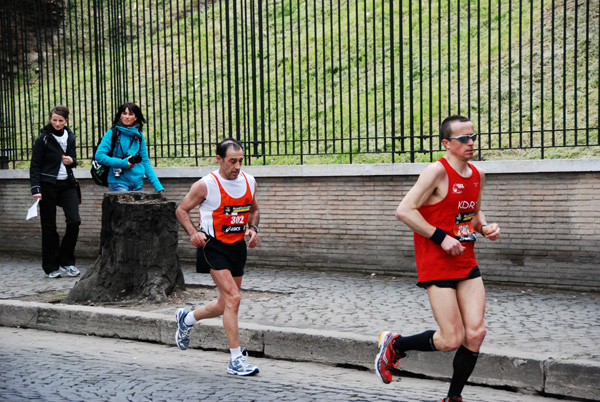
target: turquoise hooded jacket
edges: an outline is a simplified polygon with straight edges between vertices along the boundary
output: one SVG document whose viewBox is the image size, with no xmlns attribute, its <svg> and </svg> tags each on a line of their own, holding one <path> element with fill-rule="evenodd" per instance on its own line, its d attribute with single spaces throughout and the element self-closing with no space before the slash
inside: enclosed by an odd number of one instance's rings
<svg viewBox="0 0 600 402">
<path fill-rule="evenodd" d="M 145 175 L 151 184 L 157 192 L 164 190 L 151 165 L 147 150 L 146 143 L 143 134 L 135 125 L 131 127 L 126 127 L 118 124 L 106 132 L 101 141 L 96 151 L 95 158 L 100 164 L 111 167 L 108 176 L 108 183 L 122 184 L 134 187 L 141 187 L 143 184 L 143 179 Z M 136 164 L 129 168 L 127 157 L 136 155 L 138 153 L 141 157 L 141 162 Z M 114 134 L 119 136 L 115 145 L 112 157 L 107 155 L 110 151 L 112 137 Z M 120 177 L 116 177 L 114 173 L 114 168 L 121 168 L 122 170 Z"/>
</svg>

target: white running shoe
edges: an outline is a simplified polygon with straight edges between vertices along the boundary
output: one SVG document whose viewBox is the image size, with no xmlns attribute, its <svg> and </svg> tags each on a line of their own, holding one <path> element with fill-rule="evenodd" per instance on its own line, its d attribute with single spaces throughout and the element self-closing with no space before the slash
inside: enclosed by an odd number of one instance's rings
<svg viewBox="0 0 600 402">
<path fill-rule="evenodd" d="M 227 368 L 227 373 L 232 375 L 245 376 L 251 376 L 259 373 L 259 368 L 251 364 L 247 360 L 247 355 L 242 355 L 233 360 L 230 360 L 228 370 Z"/>
<path fill-rule="evenodd" d="M 184 319 L 189 313 L 188 309 L 180 308 L 176 310 L 176 315 L 177 329 L 175 335 L 175 341 L 178 347 L 182 350 L 186 350 L 190 343 L 190 334 L 192 327 L 185 324 Z"/>
<path fill-rule="evenodd" d="M 79 276 L 80 275 L 80 271 L 73 265 L 69 265 L 67 266 L 62 266 L 59 268 L 65 271 L 66 271 L 67 275 L 73 277 Z"/>
<path fill-rule="evenodd" d="M 60 278 L 61 276 L 60 270 L 57 270 L 50 273 L 46 274 L 46 278 Z"/>
</svg>

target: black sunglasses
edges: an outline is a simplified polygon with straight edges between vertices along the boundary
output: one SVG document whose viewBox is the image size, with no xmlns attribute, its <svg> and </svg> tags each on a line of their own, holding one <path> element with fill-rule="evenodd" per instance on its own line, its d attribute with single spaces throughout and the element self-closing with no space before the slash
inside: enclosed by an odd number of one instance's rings
<svg viewBox="0 0 600 402">
<path fill-rule="evenodd" d="M 474 134 L 466 135 L 462 135 L 454 137 L 449 137 L 448 140 L 452 140 L 455 139 L 464 144 L 468 144 L 469 140 L 473 140 L 473 142 L 475 142 L 477 138 L 477 133 L 472 133 Z"/>
</svg>

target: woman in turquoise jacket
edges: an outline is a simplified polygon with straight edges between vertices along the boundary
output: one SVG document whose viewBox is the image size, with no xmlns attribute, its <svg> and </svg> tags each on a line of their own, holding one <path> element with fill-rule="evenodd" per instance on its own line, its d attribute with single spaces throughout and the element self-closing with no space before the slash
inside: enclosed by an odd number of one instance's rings
<svg viewBox="0 0 600 402">
<path fill-rule="evenodd" d="M 143 191 L 143 179 L 145 175 L 156 191 L 162 193 L 164 189 L 154 172 L 150 162 L 144 137 L 141 129 L 146 121 L 139 106 L 133 103 L 125 103 L 119 107 L 113 122 L 113 127 L 105 133 L 96 151 L 95 158 L 100 164 L 111 167 L 107 178 L 109 191 Z M 118 135 L 114 148 L 111 154 L 112 135 Z"/>
</svg>

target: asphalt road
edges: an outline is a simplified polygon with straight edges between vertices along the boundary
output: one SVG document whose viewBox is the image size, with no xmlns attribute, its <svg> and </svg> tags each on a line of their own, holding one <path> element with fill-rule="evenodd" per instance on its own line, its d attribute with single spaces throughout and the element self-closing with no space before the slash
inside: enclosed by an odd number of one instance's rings
<svg viewBox="0 0 600 402">
<path fill-rule="evenodd" d="M 0 401 L 287 401 L 439 401 L 445 394 L 449 385 L 443 382 L 411 378 L 403 378 L 388 385 L 381 383 L 372 371 L 363 371 L 311 363 L 301 363 L 252 357 L 248 359 L 260 368 L 260 374 L 253 377 L 234 377 L 226 374 L 228 354 L 220 351 L 180 350 L 172 346 L 142 342 L 15 328 L 0 327 Z M 510 391 L 468 385 L 463 394 L 465 401 L 556 401 L 565 399 L 518 394 Z"/>
</svg>

